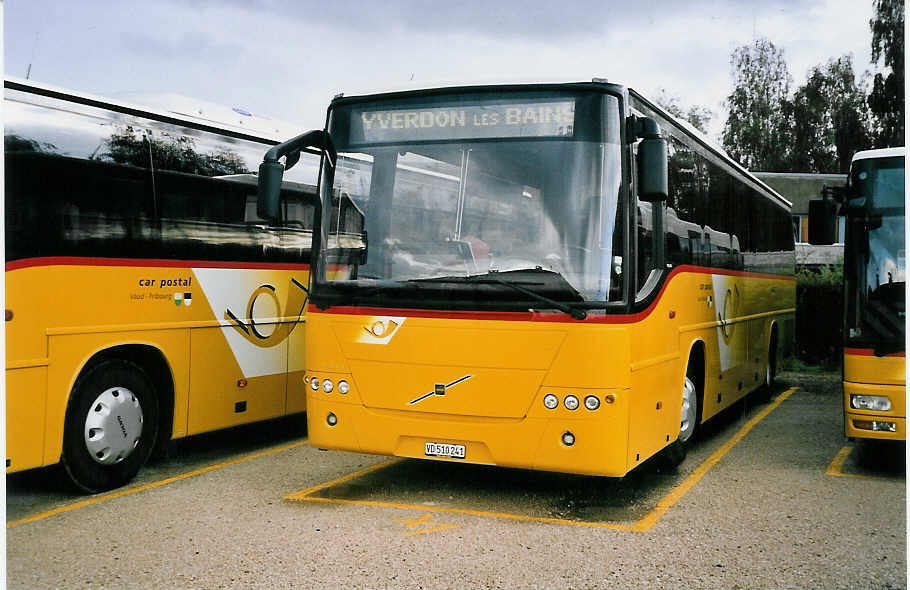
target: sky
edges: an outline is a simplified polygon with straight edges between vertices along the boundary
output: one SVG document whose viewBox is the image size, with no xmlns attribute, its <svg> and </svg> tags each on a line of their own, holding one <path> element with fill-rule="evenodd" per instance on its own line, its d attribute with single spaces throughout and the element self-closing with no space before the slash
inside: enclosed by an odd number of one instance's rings
<svg viewBox="0 0 910 590">
<path fill-rule="evenodd" d="M 426 0 L 343 1 L 339 0 L 118 0 L 6 0 L 3 5 L 4 74 L 80 91 L 114 98 L 167 92 L 245 110 L 304 128 L 322 128 L 329 100 L 340 92 L 350 95 L 373 91 L 492 81 L 584 81 L 597 77 L 632 87 L 649 97 L 663 89 L 683 106 L 703 105 L 715 113 L 708 132 L 716 139 L 726 117 L 722 102 L 732 89 L 730 52 L 763 36 L 783 50 L 796 89 L 811 67 L 851 52 L 857 74 L 870 69 L 872 0 L 599 0 L 451 0 L 447 2 Z"/>
</svg>

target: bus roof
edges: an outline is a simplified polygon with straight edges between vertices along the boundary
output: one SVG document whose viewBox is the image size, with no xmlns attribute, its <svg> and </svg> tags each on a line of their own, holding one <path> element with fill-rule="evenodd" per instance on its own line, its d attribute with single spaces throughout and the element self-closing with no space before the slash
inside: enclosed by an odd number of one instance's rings
<svg viewBox="0 0 910 590">
<path fill-rule="evenodd" d="M 900 147 L 885 148 L 860 151 L 855 153 L 852 158 L 853 161 L 876 158 L 882 158 L 900 156 L 904 156 L 906 148 L 902 146 Z"/>
</svg>

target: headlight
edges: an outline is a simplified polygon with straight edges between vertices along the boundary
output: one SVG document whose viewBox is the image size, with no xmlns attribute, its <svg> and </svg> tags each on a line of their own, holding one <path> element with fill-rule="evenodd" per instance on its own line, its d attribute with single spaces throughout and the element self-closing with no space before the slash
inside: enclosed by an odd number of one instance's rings
<svg viewBox="0 0 910 590">
<path fill-rule="evenodd" d="M 892 406 L 890 399 L 885 396 L 862 395 L 856 394 L 851 394 L 850 399 L 851 408 L 863 410 L 888 411 L 891 410 Z"/>
<path fill-rule="evenodd" d="M 586 408 L 591 411 L 597 410 L 600 405 L 600 401 L 598 397 L 591 395 L 585 397 L 584 403 Z"/>
<path fill-rule="evenodd" d="M 565 398 L 564 403 L 566 409 L 571 410 L 576 410 L 579 406 L 579 401 L 577 397 L 573 395 L 569 395 Z"/>
<path fill-rule="evenodd" d="M 547 394 L 543 400 L 545 407 L 551 410 L 558 408 L 559 402 L 557 396 L 551 394 Z"/>
<path fill-rule="evenodd" d="M 324 379 L 322 383 L 322 387 L 325 393 L 330 393 L 334 390 L 334 385 L 332 381 L 328 379 Z"/>
<path fill-rule="evenodd" d="M 315 377 L 311 377 L 310 383 L 311 387 L 312 390 L 317 391 L 319 390 L 320 384 L 319 379 Z"/>
<path fill-rule="evenodd" d="M 338 389 L 339 393 L 343 394 L 343 395 L 348 393 L 349 391 L 349 385 L 346 381 L 342 380 L 341 380 L 338 385 Z"/>
</svg>

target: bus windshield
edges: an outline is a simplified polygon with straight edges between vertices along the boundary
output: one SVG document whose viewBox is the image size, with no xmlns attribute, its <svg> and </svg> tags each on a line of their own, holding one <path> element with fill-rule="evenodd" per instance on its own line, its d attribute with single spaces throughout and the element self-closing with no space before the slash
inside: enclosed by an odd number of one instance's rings
<svg viewBox="0 0 910 590">
<path fill-rule="evenodd" d="M 501 92 L 496 94 L 427 96 L 339 105 L 331 111 L 329 130 L 339 154 L 330 195 L 324 194 L 329 237 L 337 231 L 330 225 L 342 217 L 337 210 L 349 198 L 364 215 L 369 251 L 356 262 L 333 250 L 331 239 L 322 253 L 330 284 L 377 289 L 420 282 L 429 298 L 451 296 L 452 285 L 478 283 L 478 277 L 490 277 L 483 288 L 513 300 L 527 297 L 501 283 L 525 270 L 548 279 L 529 280 L 523 272 L 521 286 L 533 290 L 537 284 L 553 299 L 606 302 L 622 299 L 622 226 L 620 200 L 621 171 L 618 99 L 604 94 Z"/>
<path fill-rule="evenodd" d="M 848 205 L 849 233 L 845 258 L 845 274 L 847 301 L 847 334 L 849 345 L 873 345 L 879 353 L 886 354 L 904 349 L 905 300 L 904 187 L 904 157 L 898 157 L 861 159 L 854 162 L 851 172 L 851 187 Z"/>
</svg>

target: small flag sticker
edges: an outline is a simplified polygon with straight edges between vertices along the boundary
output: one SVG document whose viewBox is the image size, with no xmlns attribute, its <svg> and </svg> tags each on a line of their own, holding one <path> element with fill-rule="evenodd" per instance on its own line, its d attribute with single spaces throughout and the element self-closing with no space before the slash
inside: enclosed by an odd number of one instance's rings
<svg viewBox="0 0 910 590">
<path fill-rule="evenodd" d="M 183 295 L 185 295 L 181 292 L 179 293 L 175 293 L 174 296 L 174 301 L 176 306 L 181 306 L 183 302 Z"/>
<path fill-rule="evenodd" d="M 179 292 L 174 294 L 174 302 L 176 306 L 190 306 L 192 303 L 192 292 Z"/>
</svg>

